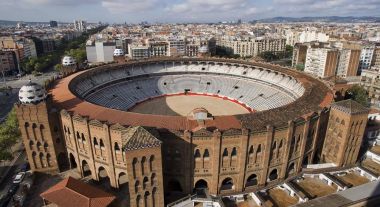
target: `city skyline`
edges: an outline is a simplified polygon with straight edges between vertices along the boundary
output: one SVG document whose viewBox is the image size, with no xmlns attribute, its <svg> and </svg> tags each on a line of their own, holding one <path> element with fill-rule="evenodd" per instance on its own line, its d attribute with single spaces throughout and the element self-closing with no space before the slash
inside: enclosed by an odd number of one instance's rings
<svg viewBox="0 0 380 207">
<path fill-rule="evenodd" d="M 256 1 L 244 0 L 232 0 L 234 1 L 220 0 L 203 1 L 197 0 L 165 0 L 161 1 L 155 0 L 84 0 L 80 1 L 68 0 L 56 1 L 58 0 L 40 0 L 36 1 L 28 0 L 22 0 L 15 2 L 10 2 L 0 1 L 0 19 L 6 20 L 27 21 L 47 21 L 47 19 L 52 19 L 64 22 L 70 22 L 74 19 L 82 19 L 92 22 L 96 22 L 100 21 L 114 23 L 137 23 L 143 21 L 169 23 L 198 22 L 201 23 L 207 22 L 230 21 L 241 19 L 244 21 L 281 16 L 292 17 L 317 16 L 377 16 L 380 9 L 380 2 L 375 0 L 365 0 L 358 3 L 352 0 L 325 0 L 321 1 L 313 0 L 274 0 L 268 1 L 260 0 Z"/>
</svg>

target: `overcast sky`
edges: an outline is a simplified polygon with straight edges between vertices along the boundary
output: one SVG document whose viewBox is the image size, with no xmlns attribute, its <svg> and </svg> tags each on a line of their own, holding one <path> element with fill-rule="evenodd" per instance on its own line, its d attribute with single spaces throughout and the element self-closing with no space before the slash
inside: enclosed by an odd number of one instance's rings
<svg viewBox="0 0 380 207">
<path fill-rule="evenodd" d="M 280 16 L 294 17 L 311 16 L 380 16 L 380 0 L 0 0 L 0 19 L 4 20 L 43 21 L 55 20 L 59 21 L 72 22 L 73 19 L 82 19 L 91 22 L 97 22 L 99 21 L 112 23 L 116 22 L 119 23 L 123 22 L 134 23 L 143 21 L 168 23 L 183 22 L 212 22 L 236 20 L 240 18 L 244 20 L 249 20 Z"/>
</svg>

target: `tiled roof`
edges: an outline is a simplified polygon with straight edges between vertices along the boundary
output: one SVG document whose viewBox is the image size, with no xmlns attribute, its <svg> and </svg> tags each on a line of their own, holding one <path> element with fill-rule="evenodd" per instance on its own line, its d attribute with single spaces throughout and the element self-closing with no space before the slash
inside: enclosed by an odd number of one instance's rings
<svg viewBox="0 0 380 207">
<path fill-rule="evenodd" d="M 341 101 L 332 104 L 332 108 L 336 109 L 349 114 L 353 114 L 368 113 L 370 109 L 363 106 L 357 102 L 350 99 L 345 100 Z"/>
<path fill-rule="evenodd" d="M 113 195 L 103 191 L 88 184 L 82 182 L 71 177 L 68 177 L 41 194 L 40 196 L 52 203 L 53 203 L 60 207 L 72 207 L 76 206 L 85 207 L 105 207 L 109 205 L 115 198 Z"/>
<path fill-rule="evenodd" d="M 136 126 L 138 127 L 130 127 L 123 131 L 122 138 L 123 150 L 132 150 L 146 148 L 154 147 L 158 147 L 160 146 L 162 142 L 146 129 L 140 126 Z"/>
</svg>

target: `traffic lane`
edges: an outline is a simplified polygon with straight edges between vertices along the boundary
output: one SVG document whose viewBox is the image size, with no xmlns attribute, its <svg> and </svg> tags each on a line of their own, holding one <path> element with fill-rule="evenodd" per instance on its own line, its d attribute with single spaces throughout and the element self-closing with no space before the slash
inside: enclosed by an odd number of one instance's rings
<svg viewBox="0 0 380 207">
<path fill-rule="evenodd" d="M 0 184 L 0 193 L 1 195 L 5 195 L 11 187 L 13 183 L 13 178 L 17 173 L 22 165 L 27 162 L 26 159 L 25 151 L 22 151 L 20 155 L 16 160 L 13 166 L 10 166 L 10 168 L 7 175 L 3 175 L 5 176 L 1 183 Z"/>
</svg>

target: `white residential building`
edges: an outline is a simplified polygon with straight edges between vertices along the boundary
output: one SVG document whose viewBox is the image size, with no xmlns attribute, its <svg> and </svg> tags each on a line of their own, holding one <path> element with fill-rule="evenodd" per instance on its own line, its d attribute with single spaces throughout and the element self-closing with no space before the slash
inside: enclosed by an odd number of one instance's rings
<svg viewBox="0 0 380 207">
<path fill-rule="evenodd" d="M 370 68 L 371 64 L 375 49 L 375 45 L 373 44 L 368 44 L 364 46 L 363 46 L 360 57 L 359 70 L 360 71 Z"/>
</svg>

